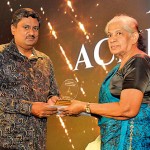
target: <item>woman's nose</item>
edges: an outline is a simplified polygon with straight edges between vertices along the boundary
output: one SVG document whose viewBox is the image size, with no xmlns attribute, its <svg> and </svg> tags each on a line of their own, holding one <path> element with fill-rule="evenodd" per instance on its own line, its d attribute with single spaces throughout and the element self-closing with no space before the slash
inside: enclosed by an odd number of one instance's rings
<svg viewBox="0 0 150 150">
<path fill-rule="evenodd" d="M 112 35 L 109 39 L 108 38 L 109 42 L 115 42 L 117 40 L 115 35 Z"/>
</svg>

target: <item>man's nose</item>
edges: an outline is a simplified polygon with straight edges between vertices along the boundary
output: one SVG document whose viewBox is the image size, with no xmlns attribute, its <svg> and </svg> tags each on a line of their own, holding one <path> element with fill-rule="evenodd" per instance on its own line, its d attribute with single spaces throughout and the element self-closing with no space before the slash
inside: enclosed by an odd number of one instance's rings
<svg viewBox="0 0 150 150">
<path fill-rule="evenodd" d="M 29 31 L 30 35 L 34 35 L 34 29 L 30 28 Z"/>
</svg>

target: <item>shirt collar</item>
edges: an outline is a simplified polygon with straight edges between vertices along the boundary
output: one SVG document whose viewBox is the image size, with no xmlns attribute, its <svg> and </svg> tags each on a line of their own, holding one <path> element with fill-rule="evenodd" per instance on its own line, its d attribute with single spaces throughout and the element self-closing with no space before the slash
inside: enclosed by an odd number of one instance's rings
<svg viewBox="0 0 150 150">
<path fill-rule="evenodd" d="M 6 50 L 10 52 L 8 53 L 10 53 L 17 56 L 17 57 L 26 58 L 26 56 L 25 56 L 19 52 L 19 51 L 14 41 L 14 39 L 12 39 L 10 43 L 6 46 Z M 28 59 L 39 59 L 39 58 L 43 59 L 43 56 L 40 54 L 42 53 L 40 53 L 36 50 L 35 49 L 34 47 L 32 53 L 34 54 Z"/>
</svg>

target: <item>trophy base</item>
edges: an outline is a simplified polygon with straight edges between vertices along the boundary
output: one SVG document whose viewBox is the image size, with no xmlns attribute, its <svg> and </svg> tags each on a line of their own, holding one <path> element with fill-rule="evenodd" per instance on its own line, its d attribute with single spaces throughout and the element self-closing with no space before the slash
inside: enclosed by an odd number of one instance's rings
<svg viewBox="0 0 150 150">
<path fill-rule="evenodd" d="M 55 105 L 62 106 L 67 106 L 71 104 L 71 101 L 69 100 L 58 100 L 55 104 Z"/>
</svg>

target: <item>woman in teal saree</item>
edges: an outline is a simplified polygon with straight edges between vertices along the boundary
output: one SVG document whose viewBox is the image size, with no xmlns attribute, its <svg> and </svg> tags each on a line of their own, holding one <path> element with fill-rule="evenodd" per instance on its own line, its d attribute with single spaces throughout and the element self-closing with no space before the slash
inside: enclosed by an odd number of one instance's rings
<svg viewBox="0 0 150 150">
<path fill-rule="evenodd" d="M 150 149 L 150 130 L 149 132 L 150 126 L 150 108 L 149 104 L 143 103 L 142 102 L 139 112 L 137 116 L 131 119 L 123 120 L 118 120 L 111 118 L 103 117 L 99 117 L 98 125 L 100 126 L 101 132 L 101 144 L 102 150 L 131 150 L 129 149 L 138 150 L 146 150 Z M 112 71 L 111 71 L 103 83 L 100 92 L 99 98 L 101 103 L 119 102 L 119 99 L 113 96 L 110 91 L 108 87 L 112 78 L 117 71 L 119 66 L 118 64 Z M 104 102 L 101 100 L 105 100 Z"/>
<path fill-rule="evenodd" d="M 137 21 L 133 18 L 126 15 L 120 15 L 115 17 L 107 23 L 105 30 L 108 36 L 108 43 L 110 52 L 120 58 L 121 62 L 115 67 L 112 70 L 107 76 L 102 85 L 100 89 L 99 96 L 99 103 L 91 103 L 74 100 L 70 103 L 72 104 L 66 108 L 62 109 L 62 115 L 77 115 L 83 112 L 89 113 L 93 116 L 96 116 L 98 119 L 98 125 L 100 126 L 101 136 L 101 150 L 149 150 L 150 148 L 150 88 L 150 57 L 143 51 L 144 47 L 141 40 L 142 36 L 138 29 L 138 25 Z"/>
</svg>

